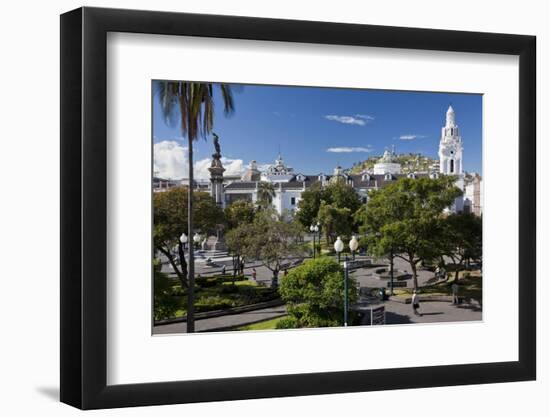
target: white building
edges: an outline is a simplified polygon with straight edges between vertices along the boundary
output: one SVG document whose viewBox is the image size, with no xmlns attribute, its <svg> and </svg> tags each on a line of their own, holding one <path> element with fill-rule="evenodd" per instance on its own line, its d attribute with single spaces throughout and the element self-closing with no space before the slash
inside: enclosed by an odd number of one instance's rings
<svg viewBox="0 0 550 417">
<path fill-rule="evenodd" d="M 440 173 L 448 175 L 453 175 L 462 176 L 463 172 L 463 165 L 462 160 L 463 148 L 462 139 L 459 133 L 459 128 L 455 121 L 455 113 L 451 105 L 446 112 L 446 123 L 442 130 L 440 143 L 439 145 Z"/>
<path fill-rule="evenodd" d="M 383 155 L 374 166 L 373 173 L 377 175 L 383 175 L 388 173 L 391 174 L 401 174 L 401 164 L 396 161 L 396 157 L 395 152 L 392 145 L 392 151 L 385 150 Z"/>
</svg>

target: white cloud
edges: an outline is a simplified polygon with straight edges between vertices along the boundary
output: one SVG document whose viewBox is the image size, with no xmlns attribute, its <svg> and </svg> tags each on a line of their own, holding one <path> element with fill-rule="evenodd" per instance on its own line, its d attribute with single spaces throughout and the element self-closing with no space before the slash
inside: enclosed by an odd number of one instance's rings
<svg viewBox="0 0 550 417">
<path fill-rule="evenodd" d="M 156 176 L 169 179 L 179 179 L 188 177 L 188 167 L 187 148 L 175 141 L 162 141 L 154 144 L 154 171 Z M 222 157 L 221 161 L 225 169 L 224 175 L 241 175 L 244 171 L 244 164 L 242 159 L 234 159 Z M 208 179 L 210 175 L 209 169 L 211 162 L 210 158 L 206 158 L 194 162 L 194 177 L 197 179 Z"/>
<path fill-rule="evenodd" d="M 375 119 L 374 116 L 363 114 L 356 114 L 355 117 L 367 120 L 367 121 L 371 121 Z"/>
<path fill-rule="evenodd" d="M 406 134 L 399 136 L 400 141 L 401 140 L 413 140 L 418 138 L 422 138 L 426 137 L 424 135 L 412 134 Z"/>
<path fill-rule="evenodd" d="M 179 179 L 187 176 L 188 165 L 187 152 L 187 148 L 181 146 L 178 142 L 165 140 L 154 144 L 153 154 L 154 156 L 154 172 L 156 176 L 169 179 Z"/>
<path fill-rule="evenodd" d="M 224 175 L 230 176 L 231 175 L 242 175 L 245 170 L 244 164 L 242 159 L 234 159 L 223 157 L 222 156 L 221 161 L 225 170 Z M 211 164 L 211 158 L 205 158 L 194 163 L 194 174 L 195 178 L 200 179 L 206 179 L 210 178 L 210 173 L 208 170 Z"/>
<path fill-rule="evenodd" d="M 353 116 L 339 115 L 325 115 L 324 118 L 331 121 L 335 121 L 344 124 L 363 126 L 374 119 L 374 117 L 367 115 L 357 114 Z"/>
<path fill-rule="evenodd" d="M 347 153 L 366 152 L 372 152 L 372 148 L 370 147 L 331 147 L 326 150 L 326 152 L 335 153 Z"/>
</svg>

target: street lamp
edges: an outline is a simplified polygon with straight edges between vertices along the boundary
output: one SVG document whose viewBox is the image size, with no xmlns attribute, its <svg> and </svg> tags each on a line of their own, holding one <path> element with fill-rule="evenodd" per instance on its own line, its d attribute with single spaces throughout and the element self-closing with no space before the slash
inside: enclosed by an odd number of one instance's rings
<svg viewBox="0 0 550 417">
<path fill-rule="evenodd" d="M 336 251 L 338 258 L 338 263 L 340 263 L 340 254 L 343 250 L 344 248 L 344 244 L 340 237 L 338 235 L 337 239 L 334 244 L 334 250 Z"/>
<path fill-rule="evenodd" d="M 349 247 L 352 253 L 352 260 L 355 260 L 355 252 L 357 249 L 359 245 L 359 243 L 354 234 L 352 237 L 352 238 L 349 243 Z"/>
<path fill-rule="evenodd" d="M 344 326 L 347 327 L 348 323 L 348 313 L 349 305 L 348 307 L 349 301 L 348 296 L 348 281 L 349 273 L 348 256 L 346 255 L 344 263 Z"/>
<path fill-rule="evenodd" d="M 315 237 L 317 233 L 319 230 L 319 225 L 318 223 L 310 226 L 310 231 L 312 232 L 313 236 L 313 259 L 315 259 L 315 254 L 316 250 L 315 245 Z M 319 240 L 319 245 L 320 243 L 320 238 Z"/>
<path fill-rule="evenodd" d="M 185 245 L 187 244 L 188 240 L 188 238 L 186 234 L 184 233 L 183 232 L 179 239 L 182 244 L 185 250 Z"/>
</svg>

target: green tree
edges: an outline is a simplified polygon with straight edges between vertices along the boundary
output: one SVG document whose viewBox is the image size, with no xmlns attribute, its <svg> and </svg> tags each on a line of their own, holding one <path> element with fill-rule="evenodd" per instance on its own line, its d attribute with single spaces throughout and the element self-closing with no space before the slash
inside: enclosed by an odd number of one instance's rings
<svg viewBox="0 0 550 417">
<path fill-rule="evenodd" d="M 323 190 L 320 183 L 317 182 L 302 193 L 300 201 L 298 203 L 298 209 L 295 216 L 296 220 L 308 231 L 310 226 L 317 222 L 318 218 L 318 213 L 323 196 Z"/>
<path fill-rule="evenodd" d="M 298 204 L 298 210 L 296 214 L 296 218 L 307 231 L 312 224 L 320 219 L 319 212 L 323 202 L 335 209 L 348 209 L 348 212 L 346 221 L 349 225 L 350 230 L 354 228 L 354 223 L 353 215 L 362 205 L 361 200 L 354 189 L 349 185 L 342 182 L 336 182 L 325 187 L 321 187 L 320 183 L 316 183 L 311 187 L 302 193 L 301 199 Z M 343 210 L 339 214 L 344 215 Z"/>
<path fill-rule="evenodd" d="M 243 256 L 247 248 L 247 240 L 250 235 L 254 233 L 254 229 L 252 223 L 246 223 L 242 222 L 238 226 L 231 229 L 225 234 L 225 240 L 229 251 L 233 257 L 233 276 L 235 277 L 243 260 Z"/>
<path fill-rule="evenodd" d="M 218 86 L 221 93 L 225 114 L 229 116 L 234 110 L 234 104 L 231 86 L 227 84 L 194 83 L 175 81 L 163 81 L 156 84 L 158 98 L 167 123 L 179 125 L 183 136 L 187 136 L 188 140 L 187 150 L 188 154 L 189 183 L 187 205 L 188 203 L 188 230 L 194 231 L 193 214 L 193 186 L 194 182 L 193 169 L 193 143 L 200 136 L 205 138 L 213 130 L 214 112 L 214 87 Z M 188 332 L 194 332 L 194 254 L 192 245 L 190 245 L 188 254 L 189 260 L 189 283 L 187 321 Z"/>
<path fill-rule="evenodd" d="M 187 187 L 176 187 L 166 191 L 153 194 L 153 218 L 154 224 L 153 235 L 154 249 L 166 256 L 179 279 L 183 288 L 189 287 L 187 263 L 183 254 L 183 248 L 179 239 L 182 233 L 190 235 L 188 227 L 188 207 L 187 202 L 188 196 Z M 209 194 L 204 192 L 196 192 L 193 196 L 194 202 L 193 206 L 195 221 L 195 227 L 205 232 L 214 229 L 216 225 L 223 222 L 223 212 L 216 204 Z M 179 253 L 179 266 L 175 252 L 176 247 Z"/>
<path fill-rule="evenodd" d="M 248 259 L 259 259 L 272 273 L 272 287 L 278 286 L 278 275 L 285 263 L 290 258 L 303 254 L 303 248 L 299 243 L 301 239 L 302 235 L 301 231 L 294 222 L 289 222 L 285 221 L 272 209 L 266 209 L 257 213 L 252 224 L 244 224 L 231 231 L 229 237 L 231 244 L 232 250 L 239 251 L 242 255 Z"/>
<path fill-rule="evenodd" d="M 361 200 L 357 193 L 352 186 L 344 183 L 338 182 L 327 186 L 324 191 L 324 200 L 338 208 L 346 208 L 350 210 L 350 216 L 358 210 L 362 206 Z"/>
<path fill-rule="evenodd" d="M 452 214 L 442 220 L 442 232 L 440 236 L 441 248 L 442 255 L 446 256 L 454 266 L 455 276 L 455 280 L 459 280 L 459 272 L 464 269 L 466 261 L 472 259 L 476 260 L 481 258 L 482 252 L 482 218 L 472 214 L 458 213 L 460 214 Z"/>
<path fill-rule="evenodd" d="M 282 281 L 279 289 L 282 299 L 286 302 L 290 318 L 281 322 L 280 327 L 318 327 L 337 326 L 342 324 L 344 308 L 344 275 L 342 267 L 333 259 L 325 257 L 309 260 L 297 267 L 292 269 Z M 349 278 L 348 285 L 348 295 L 350 304 L 357 300 L 356 284 L 354 278 Z"/>
<path fill-rule="evenodd" d="M 237 227 L 242 224 L 250 223 L 254 220 L 255 212 L 255 208 L 253 204 L 248 201 L 244 200 L 237 200 L 226 207 L 224 211 L 228 229 L 232 229 Z"/>
<path fill-rule="evenodd" d="M 395 256 L 404 260 L 409 263 L 413 276 L 414 288 L 418 289 L 417 268 L 418 263 L 425 259 L 432 259 L 438 256 L 441 249 L 439 241 L 442 235 L 442 219 L 444 209 L 450 207 L 456 198 L 462 194 L 461 190 L 454 185 L 455 178 L 450 176 L 443 176 L 436 179 L 424 178 L 415 179 L 403 178 L 381 189 L 372 192 L 365 212 L 363 229 L 370 234 L 372 241 L 371 250 L 376 253 L 387 253 L 392 249 Z"/>
<path fill-rule="evenodd" d="M 258 183 L 257 201 L 258 207 L 266 209 L 270 207 L 275 196 L 275 189 L 273 183 L 262 181 Z"/>
<path fill-rule="evenodd" d="M 352 233 L 351 210 L 348 208 L 340 208 L 332 204 L 328 204 L 323 200 L 321 203 L 318 213 L 318 220 L 321 226 L 321 229 L 324 233 L 328 243 L 334 242 L 337 236 L 348 236 Z"/>
</svg>

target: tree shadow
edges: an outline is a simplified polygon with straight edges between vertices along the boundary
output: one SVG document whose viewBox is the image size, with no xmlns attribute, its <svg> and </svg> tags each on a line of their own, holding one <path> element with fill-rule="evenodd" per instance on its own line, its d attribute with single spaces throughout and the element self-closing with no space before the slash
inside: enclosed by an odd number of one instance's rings
<svg viewBox="0 0 550 417">
<path fill-rule="evenodd" d="M 421 313 L 422 316 L 428 316 L 437 315 L 441 315 L 445 313 L 442 312 L 431 312 L 427 313 Z"/>
<path fill-rule="evenodd" d="M 474 312 L 480 312 L 482 311 L 482 307 L 477 305 L 471 304 L 462 304 L 455 306 L 460 309 L 466 309 L 470 310 Z"/>
<path fill-rule="evenodd" d="M 410 320 L 409 316 L 400 314 L 393 312 L 386 311 L 385 316 L 386 320 L 386 324 L 407 324 L 414 323 Z"/>
</svg>

